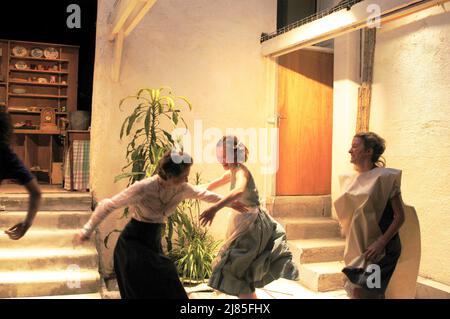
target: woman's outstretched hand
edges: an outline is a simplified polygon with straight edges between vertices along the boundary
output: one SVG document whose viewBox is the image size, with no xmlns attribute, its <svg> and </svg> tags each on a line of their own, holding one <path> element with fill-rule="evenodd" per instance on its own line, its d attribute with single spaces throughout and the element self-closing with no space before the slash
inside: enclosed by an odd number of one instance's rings
<svg viewBox="0 0 450 319">
<path fill-rule="evenodd" d="M 82 245 L 86 242 L 89 241 L 90 238 L 85 236 L 80 232 L 81 233 L 76 234 L 72 240 L 73 248 L 77 248 L 75 247 Z"/>
<path fill-rule="evenodd" d="M 200 221 L 202 226 L 207 226 L 208 224 L 211 225 L 214 218 L 218 210 L 213 206 L 210 207 L 204 211 L 203 212 L 200 216 Z"/>
<path fill-rule="evenodd" d="M 214 218 L 218 210 L 215 206 L 211 206 L 203 212 L 200 216 L 200 221 L 202 226 L 207 226 L 208 224 L 211 225 Z M 245 213 L 249 211 L 249 207 L 238 201 L 236 201 L 231 204 L 232 205 L 228 205 L 235 210 L 241 213 Z"/>
<path fill-rule="evenodd" d="M 10 239 L 14 240 L 18 240 L 23 237 L 30 227 L 31 225 L 24 222 L 20 223 L 19 223 L 13 226 L 4 232 L 9 236 Z"/>
</svg>

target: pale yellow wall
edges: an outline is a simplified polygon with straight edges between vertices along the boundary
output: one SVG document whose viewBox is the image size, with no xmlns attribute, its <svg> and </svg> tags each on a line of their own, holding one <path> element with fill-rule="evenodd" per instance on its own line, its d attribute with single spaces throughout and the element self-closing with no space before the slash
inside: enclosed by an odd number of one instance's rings
<svg viewBox="0 0 450 319">
<path fill-rule="evenodd" d="M 332 169 L 332 198 L 336 198 L 340 194 L 340 189 L 338 179 L 339 173 L 351 171 L 353 166 L 349 163 L 350 159 L 348 152 L 356 127 L 357 101 L 359 82 L 359 68 L 358 64 L 359 58 L 359 32 L 353 32 L 334 39 L 334 76 L 333 99 L 333 124 Z M 336 215 L 333 209 L 333 215 L 336 219 Z"/>
<path fill-rule="evenodd" d="M 381 134 L 387 141 L 386 157 L 389 166 L 403 169 L 402 193 L 404 200 L 416 208 L 421 228 L 422 242 L 422 253 L 420 275 L 450 285 L 450 119 L 450 12 L 444 13 L 440 6 L 389 25 L 381 29 L 377 39 L 371 119 L 371 129 Z"/>
<path fill-rule="evenodd" d="M 450 224 L 450 99 L 450 7 L 447 3 L 447 13 L 440 7 L 435 7 L 414 15 L 383 26 L 378 32 L 375 58 L 373 94 L 371 113 L 370 129 L 378 133 L 387 140 L 387 150 L 385 154 L 388 166 L 403 170 L 402 192 L 405 202 L 415 207 L 419 217 L 422 239 L 422 252 L 420 275 L 450 285 L 450 238 L 449 234 Z M 338 193 L 336 188 L 337 176 L 349 169 L 347 151 L 355 125 L 357 93 L 351 83 L 352 97 L 335 100 L 334 111 L 333 176 L 333 197 Z M 335 98 L 341 94 L 349 94 L 344 87 L 340 88 L 343 79 L 336 79 Z M 335 64 L 347 63 L 338 45 L 335 50 Z M 347 72 L 357 66 L 348 66 Z"/>
<path fill-rule="evenodd" d="M 92 139 L 92 187 L 96 198 L 102 199 L 118 192 L 125 187 L 125 182 L 114 184 L 113 179 L 125 163 L 125 142 L 119 140 L 120 126 L 127 113 L 118 110 L 119 99 L 136 92 L 140 87 L 159 87 L 163 85 L 171 86 L 175 94 L 186 96 L 193 103 L 193 111 L 183 114 L 191 129 L 195 120 L 203 120 L 203 128 L 218 127 L 223 133 L 225 128 L 247 127 L 262 128 L 267 127 L 266 120 L 272 110 L 267 105 L 272 95 L 266 93 L 268 79 L 272 73 L 267 71 L 267 62 L 260 54 L 259 35 L 263 32 L 272 32 L 276 27 L 276 0 L 221 1 L 199 0 L 163 0 L 156 3 L 141 23 L 125 41 L 120 83 L 112 83 L 111 75 L 113 43 L 108 41 L 108 32 L 111 27 L 107 22 L 115 0 L 99 0 L 98 22 L 93 104 Z M 218 164 L 197 164 L 193 167 L 192 172 L 201 171 L 205 182 L 224 172 Z M 126 221 L 118 220 L 121 212 L 114 212 L 100 227 L 100 239 L 104 238 L 106 233 L 115 228 L 121 229 Z M 226 227 L 226 213 L 222 212 L 214 222 L 212 233 L 219 238 L 223 237 Z M 102 249 L 101 254 L 105 274 L 112 271 L 112 249 Z M 257 173 L 259 165 L 249 165 L 259 186 L 267 182 L 262 175 Z"/>
</svg>

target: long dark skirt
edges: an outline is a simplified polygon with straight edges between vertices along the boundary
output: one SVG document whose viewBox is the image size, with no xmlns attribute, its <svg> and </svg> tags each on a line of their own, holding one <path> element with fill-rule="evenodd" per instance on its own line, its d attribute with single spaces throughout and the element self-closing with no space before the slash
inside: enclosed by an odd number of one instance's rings
<svg viewBox="0 0 450 319">
<path fill-rule="evenodd" d="M 398 232 L 387 244 L 385 247 L 385 253 L 384 257 L 374 264 L 378 265 L 380 268 L 380 287 L 368 287 L 368 281 L 372 282 L 371 277 L 374 273 L 373 270 L 367 271 L 365 269 L 345 268 L 342 271 L 347 277 L 349 281 L 365 290 L 369 295 L 367 296 L 379 295 L 383 296 L 396 267 L 399 258 L 401 254 L 401 244 Z M 379 224 L 380 229 L 383 234 L 386 232 L 393 220 L 393 211 L 390 202 L 388 202 Z"/>
<path fill-rule="evenodd" d="M 169 258 L 163 254 L 161 243 L 161 236 L 164 228 L 164 224 L 145 223 L 132 219 L 127 225 L 120 236 L 114 251 L 114 266 L 117 278 L 119 288 L 122 299 L 188 299 L 187 295 L 179 279 L 175 266 Z"/>
</svg>

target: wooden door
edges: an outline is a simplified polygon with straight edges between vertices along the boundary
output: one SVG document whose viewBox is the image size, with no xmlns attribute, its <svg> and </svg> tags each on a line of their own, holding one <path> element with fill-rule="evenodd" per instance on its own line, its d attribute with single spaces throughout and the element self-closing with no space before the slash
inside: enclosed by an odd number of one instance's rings
<svg viewBox="0 0 450 319">
<path fill-rule="evenodd" d="M 278 98 L 279 130 L 280 137 L 279 144 L 279 169 L 277 173 L 276 191 L 277 195 L 322 195 L 331 193 L 332 124 L 333 84 L 333 53 L 302 49 L 279 57 L 278 65 Z"/>
</svg>

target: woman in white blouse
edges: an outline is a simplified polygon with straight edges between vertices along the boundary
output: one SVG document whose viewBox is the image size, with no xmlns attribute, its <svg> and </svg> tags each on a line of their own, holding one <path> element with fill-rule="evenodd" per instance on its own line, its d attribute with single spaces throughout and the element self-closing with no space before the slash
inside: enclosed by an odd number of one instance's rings
<svg viewBox="0 0 450 319">
<path fill-rule="evenodd" d="M 194 186 L 188 183 L 188 178 L 193 161 L 191 157 L 185 153 L 176 153 L 168 151 L 160 161 L 154 175 L 135 183 L 120 193 L 109 199 L 105 199 L 99 203 L 92 216 L 74 240 L 75 244 L 79 244 L 89 239 L 95 229 L 107 215 L 119 208 L 129 206 L 132 218 L 119 237 L 114 252 L 114 266 L 117 277 L 120 293 L 123 299 L 147 298 L 168 299 L 186 299 L 187 295 L 179 279 L 175 265 L 163 253 L 161 242 L 161 237 L 168 217 L 173 213 L 180 202 L 185 199 L 197 199 L 214 203 L 220 201 L 223 197 L 214 193 Z M 247 212 L 246 207 L 237 201 L 229 206 L 242 212 Z"/>
</svg>

